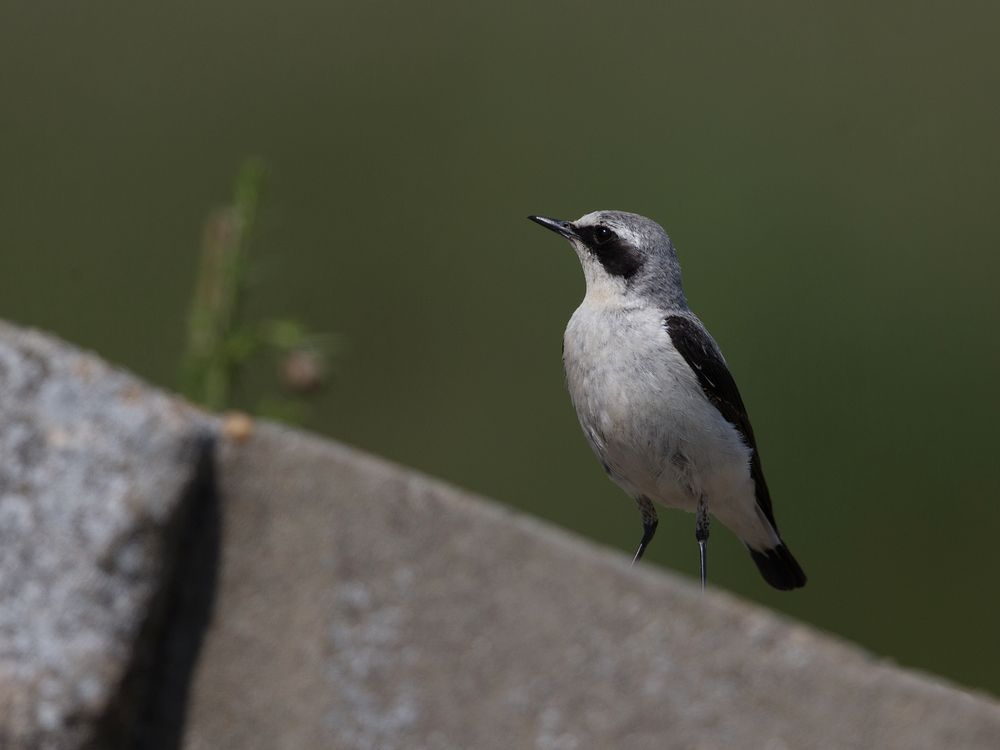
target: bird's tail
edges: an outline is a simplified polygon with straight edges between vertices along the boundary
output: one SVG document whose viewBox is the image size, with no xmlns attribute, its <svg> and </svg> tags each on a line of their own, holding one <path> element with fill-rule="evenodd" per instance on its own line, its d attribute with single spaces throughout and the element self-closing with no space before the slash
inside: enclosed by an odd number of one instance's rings
<svg viewBox="0 0 1000 750">
<path fill-rule="evenodd" d="M 780 590 L 791 590 L 804 586 L 807 579 L 802 569 L 785 544 L 780 541 L 776 546 L 760 551 L 748 546 L 749 551 L 763 578 L 773 587 Z"/>
</svg>

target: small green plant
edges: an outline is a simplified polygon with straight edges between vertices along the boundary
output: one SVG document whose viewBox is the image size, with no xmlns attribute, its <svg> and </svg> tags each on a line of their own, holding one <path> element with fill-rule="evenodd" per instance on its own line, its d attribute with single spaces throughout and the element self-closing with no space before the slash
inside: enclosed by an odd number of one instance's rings
<svg viewBox="0 0 1000 750">
<path fill-rule="evenodd" d="M 254 411 L 294 422 L 302 421 L 305 399 L 322 387 L 327 369 L 326 363 L 335 342 L 333 337 L 313 334 L 298 320 L 269 320 L 258 322 L 245 320 L 246 301 L 251 288 L 249 277 L 251 240 L 261 200 L 265 174 L 264 166 L 259 159 L 250 159 L 243 164 L 238 175 L 232 203 L 213 212 L 205 223 L 197 279 L 188 319 L 187 343 L 181 370 L 181 390 L 189 398 L 212 410 L 234 409 L 234 391 L 245 368 L 259 354 L 268 354 L 280 364 L 279 374 L 286 393 L 278 396 L 272 394 L 263 396 Z"/>
</svg>

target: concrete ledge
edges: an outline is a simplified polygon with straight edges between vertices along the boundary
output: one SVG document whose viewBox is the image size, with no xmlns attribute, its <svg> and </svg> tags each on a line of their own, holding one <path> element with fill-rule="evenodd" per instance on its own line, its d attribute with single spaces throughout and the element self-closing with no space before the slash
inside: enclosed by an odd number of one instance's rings
<svg viewBox="0 0 1000 750">
<path fill-rule="evenodd" d="M 651 567 L 629 568 L 625 558 L 439 482 L 330 441 L 262 423 L 246 441 L 227 437 L 217 421 L 54 339 L 0 323 L 0 748 L 242 748 L 487 748 L 1000 748 L 1000 706 L 993 700 L 884 663 L 847 644 L 714 590 L 703 596 L 689 582 Z"/>
<path fill-rule="evenodd" d="M 209 634 L 196 680 L 186 747 L 198 750 L 221 747 L 464 748 L 891 748 L 998 747 L 1000 708 L 993 701 L 872 659 L 858 649 L 716 591 L 704 596 L 685 580 L 648 567 L 631 569 L 624 558 L 451 487 L 342 446 L 278 427 L 262 426 L 250 443 L 224 446 L 220 464 L 225 512 L 219 618 Z"/>
</svg>

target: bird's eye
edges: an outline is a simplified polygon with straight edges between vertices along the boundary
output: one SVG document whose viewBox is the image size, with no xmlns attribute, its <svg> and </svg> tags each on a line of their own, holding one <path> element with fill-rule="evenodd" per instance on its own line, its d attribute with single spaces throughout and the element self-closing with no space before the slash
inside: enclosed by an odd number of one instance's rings
<svg viewBox="0 0 1000 750">
<path fill-rule="evenodd" d="M 602 244 L 612 238 L 614 234 L 608 227 L 602 226 L 597 226 L 594 231 L 594 237 L 597 244 Z"/>
</svg>

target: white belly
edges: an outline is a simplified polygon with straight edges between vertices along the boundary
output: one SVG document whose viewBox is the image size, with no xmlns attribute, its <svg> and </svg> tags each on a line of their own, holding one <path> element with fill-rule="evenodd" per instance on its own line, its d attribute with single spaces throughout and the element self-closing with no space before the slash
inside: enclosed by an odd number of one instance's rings
<svg viewBox="0 0 1000 750">
<path fill-rule="evenodd" d="M 585 301 L 570 319 L 564 339 L 564 361 L 569 391 L 583 429 L 594 450 L 614 480 L 633 497 L 643 496 L 667 506 L 693 510 L 702 496 L 716 515 L 730 515 L 727 511 L 752 512 L 754 505 L 753 485 L 749 471 L 750 452 L 739 435 L 705 397 L 692 370 L 674 348 L 659 311 L 592 304 Z"/>
</svg>

